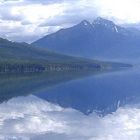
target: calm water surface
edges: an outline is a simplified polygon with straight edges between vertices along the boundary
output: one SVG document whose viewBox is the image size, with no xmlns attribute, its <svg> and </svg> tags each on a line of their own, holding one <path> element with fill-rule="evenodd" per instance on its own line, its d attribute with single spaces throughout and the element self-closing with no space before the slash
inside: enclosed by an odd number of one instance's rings
<svg viewBox="0 0 140 140">
<path fill-rule="evenodd" d="M 135 67 L 124 70 L 99 74 L 100 73 L 84 72 L 62 73 L 39 74 L 25 75 L 1 76 L 0 83 L 0 140 L 31 140 L 95 140 L 140 140 L 140 105 L 139 107 L 140 99 L 140 65 L 133 65 Z"/>
</svg>

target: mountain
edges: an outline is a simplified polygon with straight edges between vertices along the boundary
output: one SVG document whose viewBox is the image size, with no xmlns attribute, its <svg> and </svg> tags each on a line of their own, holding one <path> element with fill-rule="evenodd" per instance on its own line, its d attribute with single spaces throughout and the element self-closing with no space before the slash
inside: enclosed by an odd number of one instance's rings
<svg viewBox="0 0 140 140">
<path fill-rule="evenodd" d="M 18 43 L 9 41 L 5 39 L 0 38 L 0 73 L 4 73 L 6 72 L 10 73 L 25 72 L 34 72 L 51 71 L 70 70 L 74 70 L 80 67 L 81 66 L 89 64 L 94 65 L 98 63 L 99 64 L 97 61 L 87 60 L 88 59 L 74 57 L 63 55 L 51 52 L 45 49 L 39 48 L 34 47 L 26 43 Z"/>
<path fill-rule="evenodd" d="M 34 63 L 34 62 L 39 63 L 48 63 L 59 62 L 57 63 L 64 62 L 73 62 L 78 61 L 83 59 L 81 59 L 64 55 L 58 54 L 59 53 L 54 53 L 45 49 L 34 47 L 33 46 L 26 43 L 18 43 L 14 42 L 1 38 L 0 39 L 0 62 L 3 61 L 10 61 L 10 63 L 15 62 L 19 63 L 23 62 L 23 63 L 27 62 Z"/>
<path fill-rule="evenodd" d="M 86 67 L 86 69 L 90 68 L 98 70 L 103 66 L 110 64 L 108 63 L 92 60 L 81 58 L 73 57 L 59 54 L 51 52 L 45 49 L 35 47 L 31 45 L 24 43 L 18 43 L 9 41 L 5 39 L 0 38 L 0 73 L 4 73 L 6 72 L 10 73 L 25 72 L 33 72 L 52 71 L 60 71 L 64 70 L 68 71 L 75 70 L 80 70 L 84 68 L 85 69 Z"/>
<path fill-rule="evenodd" d="M 18 43 L 9 41 L 5 39 L 0 38 L 0 73 L 4 73 L 7 72 L 11 73 L 24 72 L 34 72 L 53 71 L 66 71 L 89 70 L 93 70 L 99 72 L 104 70 L 105 72 L 105 68 L 110 71 L 110 68 L 115 69 L 123 67 L 129 67 L 130 65 L 118 63 L 105 62 L 94 60 L 82 58 L 75 57 L 69 56 L 64 55 L 52 52 L 42 48 L 35 47 L 26 43 Z"/>
<path fill-rule="evenodd" d="M 78 24 L 72 27 L 66 29 L 62 29 L 55 33 L 46 36 L 32 43 L 32 45 L 36 45 L 37 46 L 46 48 L 53 51 L 69 55 L 86 57 L 89 58 L 111 58 L 132 57 L 138 57 L 140 54 L 140 33 L 138 34 L 137 32 L 117 25 L 111 21 L 99 17 L 92 22 L 94 23 L 91 23 L 85 20 Z"/>
<path fill-rule="evenodd" d="M 127 31 L 128 30 L 133 33 L 139 36 L 140 36 L 140 30 L 138 28 L 132 27 L 127 27 Z"/>
</svg>

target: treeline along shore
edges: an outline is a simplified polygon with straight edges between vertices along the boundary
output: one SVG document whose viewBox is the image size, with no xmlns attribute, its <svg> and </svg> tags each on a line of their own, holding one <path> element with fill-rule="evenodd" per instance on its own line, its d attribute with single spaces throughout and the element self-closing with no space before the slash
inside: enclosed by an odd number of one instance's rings
<svg viewBox="0 0 140 140">
<path fill-rule="evenodd" d="M 49 64 L 42 65 L 40 64 L 0 64 L 0 73 L 29 73 L 40 72 L 55 71 L 75 71 L 82 70 L 97 69 L 101 69 L 102 67 L 101 65 L 97 64 L 80 64 L 76 63 L 72 64 L 63 64 L 51 63 Z"/>
</svg>

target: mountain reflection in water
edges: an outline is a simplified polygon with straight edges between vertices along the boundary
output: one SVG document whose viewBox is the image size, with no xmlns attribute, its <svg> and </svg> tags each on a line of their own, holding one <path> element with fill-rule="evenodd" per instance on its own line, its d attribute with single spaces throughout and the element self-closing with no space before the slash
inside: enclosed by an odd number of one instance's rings
<svg viewBox="0 0 140 140">
<path fill-rule="evenodd" d="M 1 100 L 0 109 L 0 139 L 12 139 L 20 140 L 18 139 L 44 140 L 48 139 L 53 140 L 74 140 L 72 139 L 81 140 L 107 140 L 117 140 L 132 140 L 134 139 L 139 140 L 140 135 L 139 130 L 140 108 L 139 104 L 140 100 L 139 96 L 140 88 L 139 84 L 140 82 L 140 75 L 139 68 L 126 69 L 126 70 L 107 73 L 97 72 L 90 72 L 54 73 L 49 73 L 26 75 L 3 75 L 0 79 L 0 102 Z"/>
<path fill-rule="evenodd" d="M 125 93 L 121 94 L 117 93 L 117 89 L 115 92 L 111 91 L 108 91 L 109 88 L 115 89 L 113 85 L 107 88 L 106 90 L 106 82 L 101 85 L 102 84 L 97 82 L 99 81 L 98 77 L 102 77 L 103 73 L 102 71 L 93 71 L 95 72 L 89 71 L 80 71 L 76 72 L 54 72 L 38 74 L 27 74 L 19 75 L 21 74 L 13 75 L 1 75 L 0 82 L 0 101 L 1 103 L 15 97 L 21 96 L 34 95 L 45 100 L 55 104 L 57 104 L 65 108 L 72 108 L 78 110 L 86 115 L 87 115 L 95 111 L 101 115 L 104 115 L 111 112 L 116 111 L 117 108 L 124 103 L 130 98 L 132 98 L 132 96 Z M 85 78 L 88 77 L 90 78 Z"/>
</svg>

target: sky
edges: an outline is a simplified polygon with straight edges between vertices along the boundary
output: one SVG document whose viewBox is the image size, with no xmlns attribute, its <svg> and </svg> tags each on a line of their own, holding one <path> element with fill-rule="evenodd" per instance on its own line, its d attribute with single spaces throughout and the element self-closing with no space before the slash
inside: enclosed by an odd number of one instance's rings
<svg viewBox="0 0 140 140">
<path fill-rule="evenodd" d="M 26 42 L 30 43 L 46 35 L 54 32 L 62 28 L 70 27 L 76 24 L 85 19 L 91 22 L 97 17 L 101 17 L 106 18 L 113 21 L 117 24 L 128 24 L 139 25 L 140 21 L 140 0 L 0 0 L 0 37 L 6 38 L 13 41 Z"/>
</svg>

